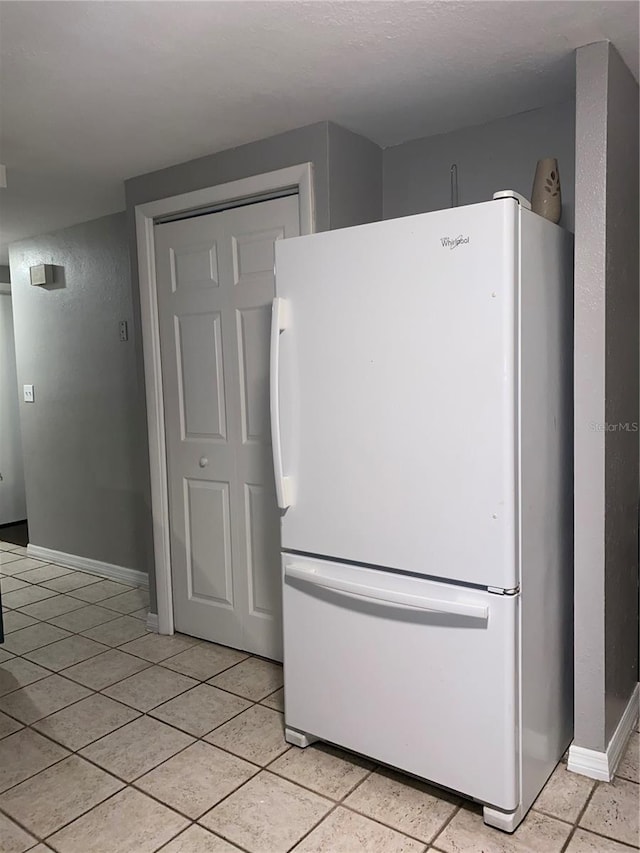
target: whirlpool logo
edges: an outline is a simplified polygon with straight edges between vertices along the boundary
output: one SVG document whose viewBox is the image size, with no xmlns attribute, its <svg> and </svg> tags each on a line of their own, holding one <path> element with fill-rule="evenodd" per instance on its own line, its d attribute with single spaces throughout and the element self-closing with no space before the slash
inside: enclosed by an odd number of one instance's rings
<svg viewBox="0 0 640 853">
<path fill-rule="evenodd" d="M 440 238 L 441 246 L 444 248 L 454 249 L 461 245 L 470 243 L 470 237 L 468 236 L 460 235 L 456 237 L 450 237 L 446 236 Z"/>
</svg>

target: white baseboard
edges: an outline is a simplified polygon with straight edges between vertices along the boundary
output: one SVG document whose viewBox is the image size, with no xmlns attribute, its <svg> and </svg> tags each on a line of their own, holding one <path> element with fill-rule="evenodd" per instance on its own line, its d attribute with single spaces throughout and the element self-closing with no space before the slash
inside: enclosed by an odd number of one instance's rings
<svg viewBox="0 0 640 853">
<path fill-rule="evenodd" d="M 159 629 L 158 614 L 149 612 L 147 615 L 146 626 L 148 631 L 156 633 L 159 633 Z"/>
<path fill-rule="evenodd" d="M 610 781 L 611 777 L 609 767 L 607 753 L 577 746 L 572 744 L 569 750 L 569 754 L 567 766 L 570 771 L 595 779 L 603 781 Z"/>
<path fill-rule="evenodd" d="M 148 586 L 148 575 L 140 571 L 76 555 L 69 554 L 40 546 L 30 544 L 26 547 L 28 556 L 34 558 L 83 571 L 107 578 L 120 581 L 137 586 Z"/>
<path fill-rule="evenodd" d="M 635 688 L 619 723 L 605 751 L 599 751 L 577 746 L 572 744 L 569 751 L 568 770 L 602 781 L 612 781 L 627 744 L 630 735 L 638 719 L 640 695 L 640 683 Z"/>
</svg>

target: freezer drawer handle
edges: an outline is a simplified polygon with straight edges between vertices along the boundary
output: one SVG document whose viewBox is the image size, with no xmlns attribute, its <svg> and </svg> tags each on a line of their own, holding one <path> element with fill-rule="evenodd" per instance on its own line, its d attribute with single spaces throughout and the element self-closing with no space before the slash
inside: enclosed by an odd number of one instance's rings
<svg viewBox="0 0 640 853">
<path fill-rule="evenodd" d="M 272 447 L 277 503 L 279 508 L 286 509 L 292 504 L 293 494 L 291 478 L 284 476 L 283 471 L 280 425 L 279 384 L 280 335 L 288 326 L 288 304 L 286 300 L 276 297 L 272 304 L 270 354 L 270 411 L 272 438 Z"/>
<path fill-rule="evenodd" d="M 444 613 L 464 616 L 481 620 L 488 620 L 488 607 L 430 598 L 392 590 L 383 589 L 321 574 L 316 569 L 295 565 L 285 565 L 285 578 L 291 578 L 353 597 L 376 600 L 409 609 Z"/>
</svg>

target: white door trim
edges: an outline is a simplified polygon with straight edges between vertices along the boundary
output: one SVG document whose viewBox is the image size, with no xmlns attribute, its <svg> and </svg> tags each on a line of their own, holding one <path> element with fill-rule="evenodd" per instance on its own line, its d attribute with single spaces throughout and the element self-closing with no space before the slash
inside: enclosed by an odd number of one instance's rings
<svg viewBox="0 0 640 853">
<path fill-rule="evenodd" d="M 269 195 L 288 188 L 298 188 L 301 235 L 313 233 L 315 229 L 315 214 L 313 194 L 312 164 L 308 162 L 263 174 L 135 206 L 139 282 L 147 414 L 157 606 L 158 630 L 160 634 L 173 634 L 174 628 L 171 575 L 167 465 L 162 378 L 155 264 L 154 219 L 163 216 L 178 214 L 204 207 L 261 195 L 267 200 Z"/>
</svg>

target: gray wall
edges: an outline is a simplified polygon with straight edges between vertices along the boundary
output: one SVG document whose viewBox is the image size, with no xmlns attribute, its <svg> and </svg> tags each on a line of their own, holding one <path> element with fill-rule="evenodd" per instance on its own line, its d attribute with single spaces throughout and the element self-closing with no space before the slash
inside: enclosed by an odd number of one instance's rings
<svg viewBox="0 0 640 853">
<path fill-rule="evenodd" d="M 458 167 L 459 205 L 488 201 L 497 189 L 514 189 L 529 199 L 537 160 L 546 157 L 557 157 L 559 164 L 563 202 L 562 226 L 572 231 L 574 223 L 574 102 L 569 101 L 444 134 L 412 141 L 384 150 L 384 218 L 391 218 L 450 207 L 451 202 L 450 181 L 450 166 L 455 162 Z"/>
<path fill-rule="evenodd" d="M 329 162 L 329 205 L 330 229 L 337 229 L 383 219 L 383 151 L 374 143 L 333 123 L 328 123 Z"/>
<path fill-rule="evenodd" d="M 604 41 L 578 49 L 576 64 L 576 233 L 575 256 L 575 676 L 575 745 L 605 751 L 638 679 L 638 433 L 610 429 L 594 430 L 592 424 L 638 423 L 638 86 L 614 48 Z"/>
<path fill-rule="evenodd" d="M 125 186 L 131 256 L 131 268 L 137 347 L 136 359 L 138 382 L 144 388 L 144 369 L 142 352 L 135 224 L 135 205 L 228 182 L 306 162 L 312 162 L 313 168 L 316 230 L 320 231 L 357 224 L 382 218 L 382 151 L 370 141 L 330 123 L 321 122 L 127 180 Z M 156 610 L 153 562 L 149 559 L 151 603 L 151 611 Z M 150 504 L 148 457 L 145 461 L 145 500 Z M 146 432 L 146 420 L 142 425 Z"/>
<path fill-rule="evenodd" d="M 0 524 L 12 523 L 26 519 L 26 506 L 22 448 L 20 428 L 12 304 L 12 294 L 0 291 Z M 9 280 L 7 274 L 5 283 Z"/>
<path fill-rule="evenodd" d="M 14 310 L 18 382 L 35 384 L 35 403 L 20 403 L 30 538 L 32 544 L 144 571 L 152 560 L 147 480 L 138 460 L 147 458 L 142 391 L 137 380 L 134 341 L 119 342 L 119 320 L 132 318 L 128 244 L 125 214 L 120 213 L 47 235 L 22 241 L 9 247 Z M 58 266 L 55 284 L 45 287 L 30 286 L 29 266 L 45 262 Z"/>
<path fill-rule="evenodd" d="M 0 283 L 10 283 L 10 270 L 9 266 L 5 265 L 0 265 Z"/>
<path fill-rule="evenodd" d="M 606 275 L 607 287 L 606 322 L 607 332 L 606 355 L 606 395 L 605 416 L 608 423 L 639 422 L 639 328 L 639 260 L 638 245 L 640 226 L 638 205 L 639 169 L 639 88 L 631 73 L 615 49 L 609 45 L 607 177 Z M 623 432 L 612 433 L 606 440 L 605 607 L 606 650 L 605 717 L 607 741 L 612 736 L 638 679 L 638 542 L 639 452 L 638 433 Z"/>
<path fill-rule="evenodd" d="M 125 189 L 127 210 L 132 216 L 135 205 L 252 176 L 309 161 L 313 163 L 315 183 L 316 226 L 319 231 L 329 229 L 328 168 L 328 123 L 322 122 L 311 125 L 146 174 L 125 180 Z"/>
</svg>

